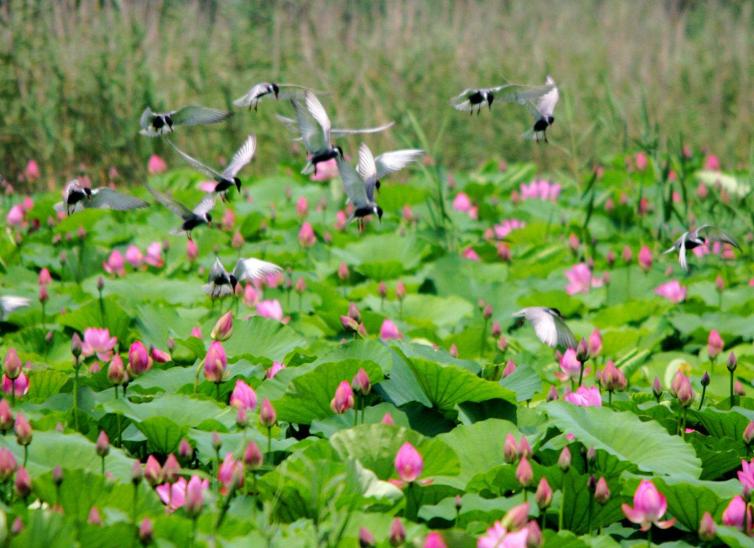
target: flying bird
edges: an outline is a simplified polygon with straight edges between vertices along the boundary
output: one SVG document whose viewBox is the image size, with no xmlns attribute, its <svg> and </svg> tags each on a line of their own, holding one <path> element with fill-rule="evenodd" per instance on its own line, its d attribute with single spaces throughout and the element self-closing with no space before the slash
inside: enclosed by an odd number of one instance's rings
<svg viewBox="0 0 754 548">
<path fill-rule="evenodd" d="M 368 189 L 372 186 L 379 190 L 381 183 L 381 179 L 404 168 L 413 162 L 420 160 L 425 154 L 423 150 L 419 149 L 404 149 L 382 153 L 375 158 L 368 146 L 363 142 L 359 149 L 359 161 L 357 167 L 358 174 L 365 180 Z M 373 196 L 374 192 L 372 188 L 371 193 Z"/>
<path fill-rule="evenodd" d="M 237 284 L 243 280 L 257 280 L 282 271 L 281 267 L 273 263 L 254 258 L 240 259 L 237 262 L 232 272 L 227 272 L 219 258 L 216 259 L 210 271 L 208 279 L 208 283 L 203 286 L 204 291 L 214 299 L 234 294 Z"/>
<path fill-rule="evenodd" d="M 489 88 L 467 88 L 457 96 L 451 99 L 451 105 L 457 110 L 467 112 L 471 115 L 476 111 L 478 115 L 484 105 L 488 106 L 488 109 L 491 110 L 491 106 L 495 98 L 496 94 L 505 89 L 511 87 L 511 83 Z"/>
<path fill-rule="evenodd" d="M 543 307 L 527 307 L 514 313 L 512 317 L 525 319 L 533 326 L 536 336 L 545 344 L 551 347 L 576 348 L 577 342 L 573 334 L 566 324 L 562 315 L 558 309 Z"/>
<path fill-rule="evenodd" d="M 235 100 L 233 104 L 237 107 L 257 110 L 258 104 L 263 100 L 269 98 L 273 98 L 277 100 L 284 99 L 289 99 L 297 95 L 301 95 L 307 88 L 306 87 L 293 84 L 279 84 L 272 82 L 263 82 L 254 85 L 241 97 Z"/>
<path fill-rule="evenodd" d="M 694 230 L 684 232 L 679 239 L 674 242 L 673 246 L 663 253 L 667 254 L 678 251 L 679 263 L 684 271 L 689 271 L 686 255 L 687 250 L 693 250 L 694 248 L 702 246 L 710 242 L 716 242 L 727 243 L 735 247 L 740 249 L 738 243 L 729 235 L 720 229 L 707 224 L 705 224 Z"/>
<path fill-rule="evenodd" d="M 533 138 L 540 143 L 540 135 L 546 144 L 548 141 L 546 132 L 548 128 L 554 124 L 554 110 L 559 98 L 559 91 L 552 77 L 548 75 L 544 86 L 540 86 L 509 93 L 501 97 L 501 101 L 516 103 L 527 106 L 534 119 L 533 127 L 524 135 L 528 138 Z"/>
<path fill-rule="evenodd" d="M 29 298 L 8 295 L 4 296 L 0 296 L 0 320 L 4 319 L 6 315 L 20 308 L 28 307 L 30 303 L 30 299 Z"/>
<path fill-rule="evenodd" d="M 317 173 L 317 164 L 336 158 L 338 154 L 342 154 L 342 148 L 332 145 L 332 135 L 338 135 L 364 133 L 372 133 L 382 131 L 392 126 L 393 122 L 378 127 L 358 129 L 333 129 L 328 115 L 318 98 L 311 90 L 305 90 L 302 97 L 292 97 L 290 101 L 295 111 L 295 120 L 277 115 L 281 121 L 298 132 L 310 157 L 301 174 Z"/>
<path fill-rule="evenodd" d="M 237 176 L 241 169 L 251 161 L 255 153 L 256 147 L 256 138 L 253 134 L 248 136 L 246 140 L 243 144 L 237 151 L 222 172 L 218 172 L 192 157 L 177 147 L 172 141 L 168 139 L 169 143 L 178 154 L 195 169 L 214 179 L 217 183 L 214 189 L 224 199 L 229 189 L 234 185 L 240 193 L 241 185 L 241 181 Z"/>
<path fill-rule="evenodd" d="M 210 213 L 215 204 L 216 198 L 215 194 L 208 193 L 193 210 L 178 202 L 172 197 L 157 191 L 150 186 L 145 184 L 150 193 L 154 196 L 157 201 L 172 211 L 181 218 L 182 222 L 181 227 L 172 232 L 177 233 L 185 232 L 189 240 L 192 240 L 191 231 L 199 226 L 206 224 L 211 225 L 212 221 L 212 217 Z"/>
<path fill-rule="evenodd" d="M 156 137 L 165 135 L 174 131 L 174 127 L 181 125 L 187 126 L 202 125 L 217 123 L 223 121 L 232 116 L 232 112 L 198 106 L 188 106 L 181 109 L 167 112 L 154 113 L 149 106 L 144 110 L 140 118 L 141 134 L 150 137 Z"/>
<path fill-rule="evenodd" d="M 56 211 L 60 212 L 64 211 L 68 215 L 86 208 L 119 210 L 121 211 L 147 207 L 148 203 L 135 197 L 120 193 L 107 187 L 103 187 L 91 189 L 82 185 L 78 179 L 73 179 L 66 184 L 63 193 L 63 201 L 57 203 L 53 206 Z"/>
<path fill-rule="evenodd" d="M 383 214 L 382 208 L 376 204 L 374 197 L 375 185 L 368 185 L 364 178 L 344 159 L 342 153 L 338 153 L 335 157 L 339 173 L 344 185 L 345 193 L 355 209 L 348 221 L 353 219 L 357 219 L 359 224 L 359 231 L 363 230 L 363 218 L 373 214 L 377 215 L 380 221 Z"/>
</svg>

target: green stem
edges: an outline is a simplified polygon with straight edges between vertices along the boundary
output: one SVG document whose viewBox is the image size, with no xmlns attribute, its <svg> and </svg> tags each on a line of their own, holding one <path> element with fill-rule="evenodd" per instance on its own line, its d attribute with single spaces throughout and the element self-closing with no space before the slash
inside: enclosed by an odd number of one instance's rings
<svg viewBox="0 0 754 548">
<path fill-rule="evenodd" d="M 561 486 L 561 502 L 559 510 L 558 523 L 558 531 L 563 530 L 564 516 L 564 511 L 566 491 L 566 483 L 565 472 L 563 475 Z"/>
<path fill-rule="evenodd" d="M 105 459 L 104 455 L 101 459 L 101 472 L 104 477 L 105 474 Z"/>
<path fill-rule="evenodd" d="M 24 449 L 23 466 L 25 467 L 27 466 L 28 456 L 28 445 L 24 445 L 23 447 Z"/>
<path fill-rule="evenodd" d="M 580 370 L 579 374 L 578 387 L 581 387 L 582 386 L 584 370 L 585 370 L 585 362 L 583 363 L 581 363 Z"/>
<path fill-rule="evenodd" d="M 214 384 L 216 384 L 216 398 L 219 402 L 220 398 L 220 384 L 219 382 Z"/>
<path fill-rule="evenodd" d="M 134 483 L 133 495 L 132 500 L 133 500 L 132 513 L 132 521 L 135 526 L 137 523 L 138 493 L 139 485 L 138 483 Z"/>
<path fill-rule="evenodd" d="M 14 407 L 15 405 L 15 378 L 11 380 L 11 406 Z"/>
<path fill-rule="evenodd" d="M 75 367 L 74 385 L 73 392 L 73 403 L 74 425 L 76 430 L 79 431 L 78 406 L 78 398 L 79 376 L 80 366 L 77 359 Z"/>
<path fill-rule="evenodd" d="M 485 353 L 486 347 L 486 342 L 487 330 L 488 320 L 485 316 L 484 320 L 484 324 L 481 336 L 480 347 L 480 357 L 483 357 Z"/>
<path fill-rule="evenodd" d="M 271 427 L 267 427 L 267 442 L 268 440 L 267 447 L 267 456 L 271 455 Z"/>
<path fill-rule="evenodd" d="M 587 510 L 587 525 L 588 523 L 587 534 L 591 536 L 592 519 L 592 515 L 593 497 L 590 493 L 590 497 Z"/>
<path fill-rule="evenodd" d="M 613 390 L 608 390 L 608 407 L 611 407 L 612 405 L 612 398 Z"/>
<path fill-rule="evenodd" d="M 700 401 L 698 408 L 698 410 L 701 410 L 702 407 L 704 402 L 707 387 L 703 385 L 702 389 L 702 393 Z"/>
<path fill-rule="evenodd" d="M 652 528 L 650 524 L 650 527 L 647 533 L 647 544 L 648 548 L 651 548 L 652 542 Z"/>
<path fill-rule="evenodd" d="M 735 404 L 734 385 L 734 372 L 730 370 L 730 406 L 731 410 L 732 408 Z"/>
</svg>

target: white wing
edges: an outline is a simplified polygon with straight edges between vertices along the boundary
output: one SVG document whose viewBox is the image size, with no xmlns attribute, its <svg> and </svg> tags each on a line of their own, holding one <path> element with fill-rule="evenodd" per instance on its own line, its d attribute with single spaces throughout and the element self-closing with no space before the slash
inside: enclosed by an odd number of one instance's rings
<svg viewBox="0 0 754 548">
<path fill-rule="evenodd" d="M 306 105 L 301 103 L 300 98 L 292 98 L 290 101 L 294 108 L 296 116 L 295 125 L 308 152 L 313 154 L 329 147 L 330 143 L 326 140 L 325 135 L 321 126 L 309 111 Z M 284 123 L 289 124 L 284 117 L 279 117 Z"/>
<path fill-rule="evenodd" d="M 320 126 L 324 135 L 327 146 L 330 146 L 330 137 L 331 123 L 328 115 L 321 103 L 318 99 L 315 94 L 308 90 L 307 90 L 304 95 L 305 102 L 307 110 Z"/>
<path fill-rule="evenodd" d="M 243 96 L 235 100 L 233 104 L 237 107 L 241 108 L 248 107 L 252 108 L 256 106 L 261 98 L 271 93 L 268 89 L 271 87 L 269 83 L 264 82 L 255 85 Z"/>
<path fill-rule="evenodd" d="M 224 266 L 217 256 L 209 273 L 208 280 L 211 283 L 216 279 L 223 276 L 223 275 L 227 275 L 227 271 L 225 270 Z"/>
<path fill-rule="evenodd" d="M 358 174 L 365 180 L 377 175 L 377 168 L 374 156 L 366 143 L 361 143 L 359 150 L 359 159 L 357 169 Z"/>
<path fill-rule="evenodd" d="M 241 169 L 251 161 L 255 153 L 256 147 L 256 138 L 254 134 L 251 134 L 235 154 L 230 162 L 221 175 L 228 179 L 234 178 Z"/>
<path fill-rule="evenodd" d="M 425 155 L 424 151 L 420 149 L 403 149 L 380 154 L 376 159 L 376 170 L 377 178 L 380 179 L 404 168 L 410 164 L 419 160 Z"/>
<path fill-rule="evenodd" d="M 245 259 L 239 259 L 233 272 L 238 281 L 246 279 L 251 280 L 260 279 L 265 277 L 282 271 L 281 267 L 273 263 L 254 258 L 249 258 Z"/>
<path fill-rule="evenodd" d="M 366 186 L 364 181 L 353 167 L 349 164 L 339 155 L 336 158 L 338 170 L 344 185 L 345 192 L 351 202 L 357 209 L 368 205 L 369 201 L 367 195 Z"/>
<path fill-rule="evenodd" d="M 546 313 L 543 313 L 538 315 L 530 320 L 537 336 L 543 343 L 551 347 L 556 347 L 558 343 L 558 331 L 555 322 L 555 318 Z"/>
<path fill-rule="evenodd" d="M 175 151 L 188 163 L 195 169 L 214 179 L 215 178 L 220 178 L 223 176 L 218 172 L 192 157 L 180 149 L 169 139 L 167 139 L 168 142 Z"/>
<path fill-rule="evenodd" d="M 30 299 L 24 297 L 12 296 L 2 296 L 0 299 L 0 307 L 2 311 L 0 317 L 4 317 L 7 314 L 21 308 L 29 306 L 30 302 Z"/>
<path fill-rule="evenodd" d="M 682 238 L 679 247 L 679 262 L 681 266 L 684 271 L 688 271 L 688 266 L 687 262 L 686 253 L 685 238 Z"/>
<path fill-rule="evenodd" d="M 381 132 L 386 130 L 392 127 L 396 123 L 392 121 L 382 125 L 374 127 L 366 128 L 360 128 L 356 129 L 352 128 L 331 128 L 330 133 L 332 135 L 340 135 L 363 134 L 369 134 Z"/>
<path fill-rule="evenodd" d="M 120 193 L 108 188 L 104 187 L 103 188 L 93 189 L 91 200 L 82 200 L 84 208 L 90 208 L 109 209 L 122 211 L 147 207 L 148 203 L 138 198 Z"/>
<path fill-rule="evenodd" d="M 576 348 L 578 344 L 573 334 L 563 320 L 557 317 L 553 317 L 553 322 L 555 326 L 557 337 L 557 346 L 564 348 Z"/>
<path fill-rule="evenodd" d="M 193 213 L 198 216 L 202 217 L 211 211 L 215 204 L 216 198 L 216 194 L 212 193 L 208 193 L 193 210 Z"/>
<path fill-rule="evenodd" d="M 217 285 L 211 282 L 203 285 L 203 291 L 213 298 L 219 298 L 227 296 L 232 294 L 233 290 L 230 284 L 225 284 Z"/>
</svg>

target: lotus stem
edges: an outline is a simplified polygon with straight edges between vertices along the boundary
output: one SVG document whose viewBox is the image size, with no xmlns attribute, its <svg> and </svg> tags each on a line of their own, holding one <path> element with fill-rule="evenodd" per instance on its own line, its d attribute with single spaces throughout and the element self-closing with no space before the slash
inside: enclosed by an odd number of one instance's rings
<svg viewBox="0 0 754 548">
<path fill-rule="evenodd" d="M 75 372 L 74 378 L 73 397 L 73 403 L 74 425 L 76 430 L 79 431 L 78 406 L 78 397 L 79 377 L 80 365 L 77 358 L 74 368 Z"/>
<path fill-rule="evenodd" d="M 735 404 L 734 383 L 734 372 L 730 370 L 730 382 L 729 386 L 730 396 L 730 408 L 732 409 Z"/>
<path fill-rule="evenodd" d="M 701 410 L 704 402 L 707 388 L 708 387 L 703 385 L 702 388 L 702 392 L 700 402 L 698 408 L 698 410 Z"/>
<path fill-rule="evenodd" d="M 561 501 L 558 518 L 558 531 L 563 530 L 564 516 L 565 499 L 566 493 L 566 485 L 565 472 L 564 472 L 561 484 L 561 495 L 562 493 Z"/>
</svg>

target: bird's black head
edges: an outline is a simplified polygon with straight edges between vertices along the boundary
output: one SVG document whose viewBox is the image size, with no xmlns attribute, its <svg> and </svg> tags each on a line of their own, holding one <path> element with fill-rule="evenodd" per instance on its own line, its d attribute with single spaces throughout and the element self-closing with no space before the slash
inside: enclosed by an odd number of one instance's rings
<svg viewBox="0 0 754 548">
<path fill-rule="evenodd" d="M 381 186 L 381 182 L 378 178 L 375 183 L 375 187 L 378 191 L 379 190 Z"/>
<path fill-rule="evenodd" d="M 84 186 L 83 191 L 85 195 L 88 199 L 91 199 L 92 195 L 92 192 L 90 188 Z"/>
<path fill-rule="evenodd" d="M 234 177 L 233 180 L 238 191 L 240 192 L 241 188 L 241 181 L 238 177 Z"/>
<path fill-rule="evenodd" d="M 548 115 L 547 120 L 548 125 L 553 125 L 554 123 L 555 118 L 553 116 L 549 116 Z"/>
<path fill-rule="evenodd" d="M 344 157 L 342 148 L 341 147 L 336 145 L 336 146 L 333 147 L 333 151 L 334 151 L 336 155 L 336 159 L 338 157 L 342 158 Z"/>
<path fill-rule="evenodd" d="M 279 86 L 275 83 L 271 83 L 271 87 L 276 99 L 278 98 L 279 94 Z"/>
<path fill-rule="evenodd" d="M 168 115 L 165 115 L 164 119 L 166 124 L 171 128 L 173 127 L 173 121 L 172 116 Z"/>
<path fill-rule="evenodd" d="M 381 224 L 381 220 L 383 215 L 383 210 L 380 206 L 376 205 L 374 210 L 377 215 L 380 222 Z"/>
<path fill-rule="evenodd" d="M 555 308 L 551 308 L 547 309 L 549 310 L 556 316 L 560 318 L 563 318 L 563 316 L 559 309 Z"/>
<path fill-rule="evenodd" d="M 212 223 L 212 217 L 210 213 L 206 213 L 205 216 L 206 223 L 211 225 Z"/>
<path fill-rule="evenodd" d="M 491 106 L 494 100 L 494 93 L 492 92 L 488 92 L 487 98 L 488 106 L 489 107 L 491 108 Z"/>
<path fill-rule="evenodd" d="M 235 275 L 230 273 L 229 277 L 229 281 L 234 293 L 235 293 L 236 287 L 238 285 L 238 281 Z"/>
</svg>

